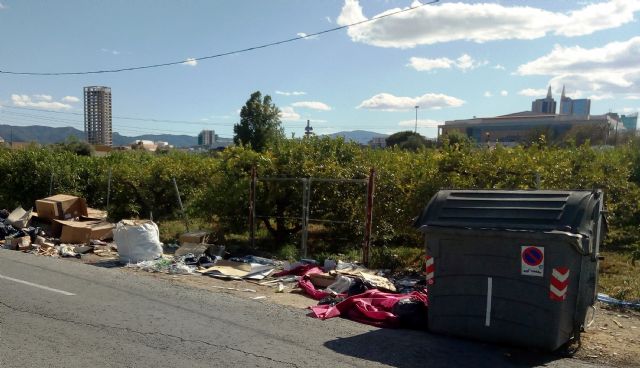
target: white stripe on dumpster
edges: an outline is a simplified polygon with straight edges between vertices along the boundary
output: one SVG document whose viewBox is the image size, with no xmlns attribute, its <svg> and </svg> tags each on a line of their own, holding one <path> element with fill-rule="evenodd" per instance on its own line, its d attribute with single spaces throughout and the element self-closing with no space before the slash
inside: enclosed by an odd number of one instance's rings
<svg viewBox="0 0 640 368">
<path fill-rule="evenodd" d="M 77 295 L 66 291 L 65 291 L 37 284 L 22 280 L 9 277 L 8 276 L 0 275 L 0 278 L 3 279 L 15 282 L 34 287 L 54 292 L 60 293 L 67 296 L 72 296 Z"/>
<path fill-rule="evenodd" d="M 563 283 L 567 280 L 569 276 L 569 272 L 563 273 L 565 274 L 560 273 L 555 267 L 552 272 L 552 276 L 558 280 L 559 282 Z"/>
<path fill-rule="evenodd" d="M 490 325 L 491 313 L 492 291 L 492 278 L 488 276 L 487 293 L 486 313 L 485 316 L 485 326 L 489 327 Z"/>
</svg>

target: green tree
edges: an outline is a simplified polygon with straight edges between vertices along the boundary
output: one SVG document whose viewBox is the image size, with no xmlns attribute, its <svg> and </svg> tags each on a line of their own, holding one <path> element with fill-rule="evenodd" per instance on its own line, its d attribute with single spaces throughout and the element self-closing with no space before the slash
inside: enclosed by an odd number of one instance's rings
<svg viewBox="0 0 640 368">
<path fill-rule="evenodd" d="M 240 122 L 234 125 L 234 143 L 238 144 L 249 145 L 257 152 L 262 152 L 273 145 L 277 141 L 284 138 L 284 133 L 279 116 L 280 110 L 273 104 L 269 95 L 262 96 L 261 91 L 255 91 L 250 97 L 242 108 L 240 114 Z"/>
<path fill-rule="evenodd" d="M 61 150 L 71 152 L 81 156 L 91 156 L 95 151 L 92 145 L 84 141 L 79 140 L 76 136 L 71 135 L 66 138 L 64 142 L 55 144 L 55 147 Z"/>
<path fill-rule="evenodd" d="M 474 142 L 472 138 L 468 137 L 465 133 L 457 130 L 453 130 L 442 136 L 442 144 L 444 147 L 448 147 L 456 149 L 463 148 L 468 148 L 472 146 Z"/>
<path fill-rule="evenodd" d="M 398 146 L 399 148 L 408 150 L 415 151 L 421 148 L 430 147 L 434 145 L 424 137 L 418 133 L 410 131 L 403 131 L 401 132 L 395 133 L 390 136 L 386 138 L 386 145 L 389 147 Z"/>
</svg>

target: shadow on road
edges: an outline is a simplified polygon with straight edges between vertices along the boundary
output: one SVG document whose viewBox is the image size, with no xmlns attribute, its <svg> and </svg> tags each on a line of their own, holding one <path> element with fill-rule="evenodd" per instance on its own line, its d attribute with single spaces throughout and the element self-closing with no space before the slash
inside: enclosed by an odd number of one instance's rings
<svg viewBox="0 0 640 368">
<path fill-rule="evenodd" d="M 525 367 L 540 366 L 562 358 L 558 355 L 510 347 L 487 344 L 433 334 L 423 331 L 384 329 L 380 329 L 359 335 L 325 342 L 326 347 L 338 353 L 370 361 L 397 367 L 407 368 L 412 367 L 430 368 L 447 367 L 492 367 L 515 366 Z"/>
</svg>

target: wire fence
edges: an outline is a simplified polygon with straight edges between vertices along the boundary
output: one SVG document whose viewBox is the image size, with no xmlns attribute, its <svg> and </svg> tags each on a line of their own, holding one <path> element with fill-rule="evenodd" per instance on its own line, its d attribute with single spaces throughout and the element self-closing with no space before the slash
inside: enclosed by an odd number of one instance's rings
<svg viewBox="0 0 640 368">
<path fill-rule="evenodd" d="M 266 226 L 271 226 L 270 221 L 275 220 L 277 226 L 284 226 L 286 220 L 297 225 L 292 228 L 300 237 L 300 252 L 303 257 L 307 256 L 309 248 L 309 232 L 311 223 L 316 223 L 324 226 L 331 225 L 341 225 L 353 228 L 359 228 L 362 235 L 362 259 L 364 264 L 368 263 L 371 234 L 372 211 L 374 196 L 375 171 L 371 169 L 369 177 L 365 179 L 315 178 L 258 177 L 254 168 L 249 191 L 249 229 L 251 244 L 255 244 L 256 237 L 257 219 L 263 220 Z M 340 218 L 344 214 L 334 206 L 338 201 L 334 198 L 326 198 L 327 194 L 343 193 L 346 186 L 355 186 L 360 193 L 353 196 L 344 196 L 351 206 L 355 205 L 361 209 L 362 219 L 350 219 Z M 299 211 L 293 212 L 293 208 L 283 208 L 282 203 L 270 203 L 265 193 L 279 191 L 287 197 L 289 203 L 299 201 Z M 340 188 L 332 190 L 323 190 L 332 185 Z M 334 203 L 332 207 L 327 206 L 326 202 Z M 270 212 L 264 213 L 259 213 L 258 209 Z"/>
</svg>

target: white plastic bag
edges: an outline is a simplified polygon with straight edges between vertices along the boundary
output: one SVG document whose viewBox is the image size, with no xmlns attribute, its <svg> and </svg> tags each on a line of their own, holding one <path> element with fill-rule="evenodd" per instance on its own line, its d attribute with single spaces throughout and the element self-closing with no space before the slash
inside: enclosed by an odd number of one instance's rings
<svg viewBox="0 0 640 368">
<path fill-rule="evenodd" d="M 118 222 L 113 233 L 113 239 L 117 246 L 120 260 L 123 264 L 154 260 L 162 256 L 162 244 L 159 239 L 159 230 L 157 225 L 153 222 L 149 220 L 123 220 Z"/>
</svg>

